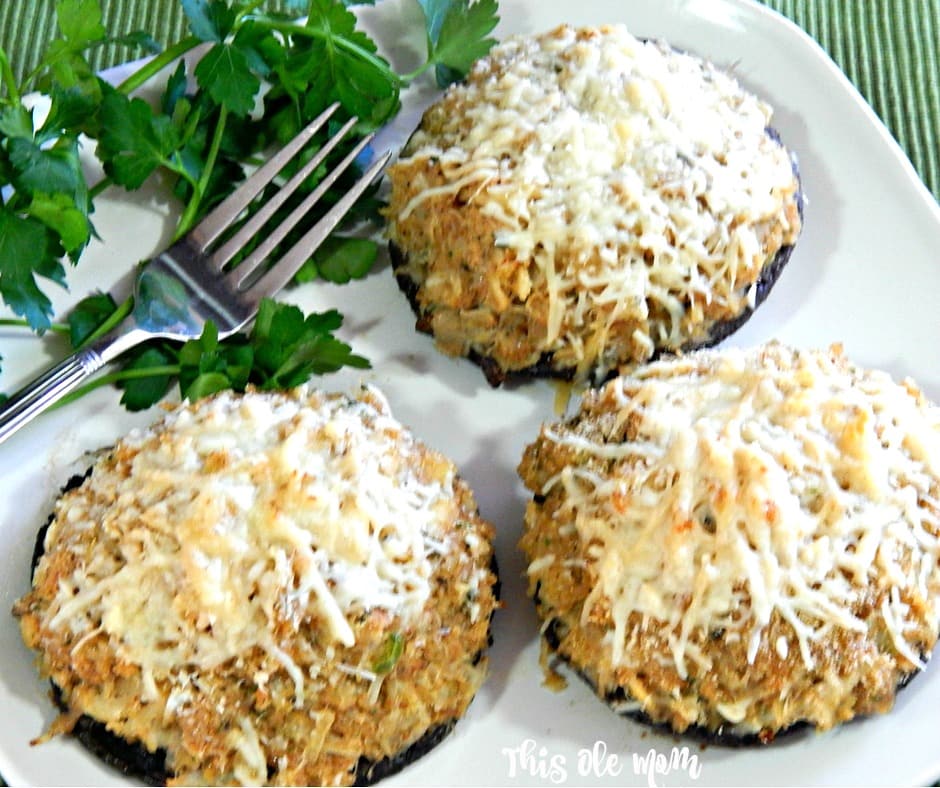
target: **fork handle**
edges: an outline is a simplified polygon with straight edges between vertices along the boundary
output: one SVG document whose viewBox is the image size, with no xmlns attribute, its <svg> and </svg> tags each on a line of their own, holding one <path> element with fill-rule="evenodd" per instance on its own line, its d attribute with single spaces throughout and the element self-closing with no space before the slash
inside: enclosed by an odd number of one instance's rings
<svg viewBox="0 0 940 788">
<path fill-rule="evenodd" d="M 106 363 L 94 347 L 90 347 L 75 353 L 53 367 L 12 396 L 0 406 L 0 444 L 18 430 L 60 399 Z"/>
<path fill-rule="evenodd" d="M 103 337 L 93 344 L 74 353 L 25 386 L 0 405 L 0 444 L 68 393 L 124 350 L 138 343 L 142 339 L 137 332 L 124 330 Z"/>
</svg>

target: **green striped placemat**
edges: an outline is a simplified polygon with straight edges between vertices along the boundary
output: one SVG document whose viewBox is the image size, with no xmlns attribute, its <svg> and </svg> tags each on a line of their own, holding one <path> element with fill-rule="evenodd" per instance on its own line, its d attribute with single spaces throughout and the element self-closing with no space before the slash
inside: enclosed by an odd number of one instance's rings
<svg viewBox="0 0 940 788">
<path fill-rule="evenodd" d="M 826 49 L 877 112 L 903 148 L 930 191 L 940 199 L 940 0 L 763 0 L 767 5 L 800 25 Z M 53 0 L 1 0 L 0 5 L 0 45 L 5 49 L 18 76 L 28 73 L 37 64 L 44 42 L 54 35 Z M 109 32 L 126 32 L 139 29 L 148 30 L 162 44 L 180 39 L 187 32 L 179 0 L 100 0 Z M 93 58 L 93 65 L 100 69 L 140 55 L 126 47 L 113 45 L 100 48 Z"/>
<path fill-rule="evenodd" d="M 19 79 L 31 72 L 40 60 L 45 43 L 55 36 L 55 0 L 0 0 L 0 44 L 7 54 L 15 76 Z M 121 34 L 136 30 L 146 30 L 162 45 L 178 40 L 188 33 L 179 0 L 99 0 L 103 13 L 106 30 L 113 34 Z M 140 50 L 118 45 L 106 45 L 98 49 L 89 59 L 97 70 L 142 56 Z"/>
<path fill-rule="evenodd" d="M 940 0 L 763 0 L 767 5 L 793 20 L 821 44 L 872 106 L 901 145 L 935 198 L 940 199 L 940 28 Z"/>
</svg>

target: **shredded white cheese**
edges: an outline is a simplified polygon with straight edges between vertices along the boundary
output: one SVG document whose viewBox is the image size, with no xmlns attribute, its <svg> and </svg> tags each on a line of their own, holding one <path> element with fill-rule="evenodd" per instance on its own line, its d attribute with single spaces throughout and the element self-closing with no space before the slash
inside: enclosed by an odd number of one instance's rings
<svg viewBox="0 0 940 788">
<path fill-rule="evenodd" d="M 415 134 L 400 163 L 405 167 L 429 159 L 443 175 L 444 185 L 426 182 L 420 168 L 407 170 L 417 178 L 416 192 L 392 222 L 404 222 L 423 202 L 442 194 L 456 194 L 499 222 L 495 245 L 512 251 L 517 260 L 533 262 L 545 277 L 549 305 L 545 349 L 564 343 L 588 352 L 579 336 L 603 314 L 604 326 L 587 344 L 600 342 L 618 321 L 646 326 L 633 337 L 643 359 L 657 346 L 679 347 L 688 338 L 683 320 L 691 303 L 699 310 L 713 302 L 734 305 L 736 313 L 754 299 L 751 284 L 775 249 L 768 253 L 765 235 L 774 227 L 791 234 L 784 206 L 797 189 L 790 156 L 765 132 L 771 116 L 770 107 L 742 89 L 734 79 L 702 61 L 659 42 L 641 42 L 617 24 L 584 32 L 565 26 L 542 35 L 508 38 L 475 66 L 466 84 L 454 86 L 444 101 L 447 116 Z M 602 357 L 600 370 L 609 369 L 617 359 Z"/>
<path fill-rule="evenodd" d="M 596 605 L 609 605 L 612 626 L 607 641 L 615 664 L 626 664 L 633 613 L 668 624 L 671 657 L 679 675 L 688 675 L 688 660 L 703 660 L 696 646 L 716 630 L 745 640 L 751 663 L 763 642 L 785 659 L 793 642 L 807 667 L 813 668 L 812 645 L 834 628 L 867 633 L 879 617 L 897 653 L 915 667 L 923 667 L 923 655 L 913 643 L 935 642 L 940 614 L 940 408 L 928 403 L 913 383 L 895 384 L 887 374 L 863 370 L 845 361 L 838 346 L 827 352 L 801 352 L 774 343 L 757 349 L 710 351 L 649 365 L 588 395 L 582 408 L 585 421 L 545 427 L 542 432 L 543 452 L 554 446 L 574 452 L 575 459 L 545 483 L 541 494 L 564 493 L 558 516 L 574 524 L 582 544 L 593 546 L 584 556 L 596 580 L 582 611 L 585 621 Z M 774 611 L 790 626 L 793 636 L 766 643 L 765 633 Z M 869 599 L 881 597 L 879 609 L 862 617 Z M 549 562 L 537 557 L 529 572 L 542 570 Z M 734 722 L 736 710 L 721 711 Z"/>
<path fill-rule="evenodd" d="M 93 492 L 67 499 L 68 510 L 58 513 L 74 527 L 100 528 L 113 549 L 93 551 L 61 586 L 48 614 L 50 627 L 113 638 L 118 657 L 139 666 L 150 698 L 157 694 L 154 677 L 168 678 L 185 688 L 186 668 L 211 669 L 258 646 L 284 667 L 295 684 L 296 704 L 302 703 L 305 677 L 275 633 L 296 632 L 303 620 L 320 617 L 324 635 L 345 646 L 354 645 L 350 616 L 379 607 L 407 621 L 420 612 L 430 594 L 431 556 L 452 550 L 454 540 L 443 535 L 438 512 L 453 499 L 453 473 L 432 482 L 421 481 L 418 445 L 391 415 L 382 396 L 372 389 L 359 401 L 302 389 L 290 394 L 219 395 L 176 409 L 158 426 L 130 434 L 113 451 L 132 458 L 129 475 L 102 464 L 87 484 Z M 185 694 L 175 694 L 172 706 L 185 703 Z"/>
</svg>

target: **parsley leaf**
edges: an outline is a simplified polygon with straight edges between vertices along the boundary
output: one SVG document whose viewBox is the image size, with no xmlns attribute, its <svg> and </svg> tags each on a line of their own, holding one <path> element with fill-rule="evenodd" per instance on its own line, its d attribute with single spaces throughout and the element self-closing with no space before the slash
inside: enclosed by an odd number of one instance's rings
<svg viewBox="0 0 940 788">
<path fill-rule="evenodd" d="M 244 55 L 252 71 L 262 77 L 268 77 L 274 67 L 283 63 L 286 58 L 286 53 L 282 45 L 272 31 L 263 26 L 252 21 L 248 21 L 241 26 L 235 35 L 233 43 Z"/>
<path fill-rule="evenodd" d="M 158 172 L 171 177 L 170 189 L 183 203 L 176 235 L 182 235 L 229 193 L 268 149 L 287 140 L 330 103 L 338 100 L 344 109 L 313 140 L 301 160 L 314 154 L 345 116 L 357 115 L 361 121 L 333 155 L 337 159 L 350 150 L 355 137 L 387 121 L 400 107 L 400 89 L 433 67 L 441 84 L 457 78 L 494 42 L 488 36 L 496 22 L 496 0 L 418 0 L 426 17 L 427 61 L 411 74 L 397 74 L 348 8 L 375 0 L 283 0 L 269 13 L 263 0 L 179 0 L 192 33 L 162 50 L 146 30 L 113 34 L 105 28 L 100 0 L 55 0 L 58 33 L 48 46 L 38 69 L 17 86 L 4 73 L 0 95 L 0 298 L 31 327 L 39 332 L 51 326 L 52 307 L 41 280 L 65 286 L 64 256 L 76 263 L 95 231 L 91 221 L 94 197 L 110 184 L 134 190 Z M 183 344 L 166 341 L 151 342 L 124 355 L 121 368 L 95 379 L 85 390 L 113 381 L 122 388 L 122 402 L 131 409 L 147 408 L 162 398 L 176 377 L 183 395 L 195 398 L 225 388 L 285 388 L 345 366 L 364 368 L 369 363 L 334 335 L 343 319 L 335 310 L 305 316 L 298 308 L 266 299 L 249 334 L 220 339 L 210 323 L 199 338 Z M 366 275 L 375 262 L 378 246 L 371 240 L 336 236 L 329 239 L 302 269 L 297 281 L 324 280 L 340 284 Z M 132 308 L 132 300 L 117 306 L 110 296 L 98 292 L 80 301 L 67 317 L 71 342 L 77 346 L 119 322 Z M 115 88 L 95 76 L 87 59 L 89 50 L 112 42 L 157 54 Z M 80 135 L 91 138 L 107 179 L 90 188 L 78 153 Z M 20 97 L 37 86 L 50 96 L 50 110 L 40 126 Z M 158 76 L 166 82 L 155 106 L 131 96 L 134 90 Z M 375 219 L 381 201 L 371 192 L 354 208 L 357 219 Z M 324 195 L 322 211 L 334 203 L 349 181 L 341 179 Z M 190 75 L 184 55 L 201 44 L 209 45 Z M 301 187 L 308 194 L 331 166 L 331 159 Z M 290 244 L 306 228 L 298 227 L 284 242 Z"/>
<path fill-rule="evenodd" d="M 249 66 L 248 59 L 242 49 L 230 44 L 215 44 L 205 55 L 196 67 L 195 76 L 200 86 L 209 93 L 215 102 L 223 106 L 236 115 L 247 115 L 255 105 L 254 98 L 260 88 L 261 82 L 252 72 Z"/>
<path fill-rule="evenodd" d="M 186 119 L 177 117 L 177 108 L 183 101 L 190 107 L 192 103 L 186 100 L 187 83 L 186 64 L 181 60 L 167 82 L 161 100 L 161 109 L 164 114 L 171 117 L 176 121 Z"/>
<path fill-rule="evenodd" d="M 71 130 L 89 130 L 97 111 L 101 98 L 101 88 L 96 80 L 87 83 L 65 87 L 53 84 L 50 91 L 51 99 L 50 111 L 36 136 L 37 142 L 41 144 L 48 142 Z"/>
<path fill-rule="evenodd" d="M 7 150 L 10 161 L 14 169 L 13 184 L 15 188 L 29 194 L 35 191 L 60 192 L 75 192 L 82 177 L 76 149 L 42 149 L 32 141 L 20 138 L 10 140 Z"/>
<path fill-rule="evenodd" d="M 400 659 L 404 651 L 405 639 L 399 632 L 392 632 L 387 637 L 380 648 L 373 662 L 372 667 L 374 672 L 381 675 L 389 673 L 394 667 Z"/>
<path fill-rule="evenodd" d="M 56 6 L 57 22 L 63 37 L 73 51 L 79 51 L 86 48 L 90 45 L 101 41 L 106 37 L 106 31 L 103 25 L 101 9 L 97 0 L 58 0 Z"/>
<path fill-rule="evenodd" d="M 222 43 L 231 30 L 235 20 L 235 11 L 225 3 L 218 0 L 181 0 L 181 5 L 186 16 L 193 34 L 203 41 Z"/>
<path fill-rule="evenodd" d="M 301 268 L 296 277 L 297 281 L 301 283 L 311 281 L 319 277 L 336 284 L 345 284 L 354 279 L 360 279 L 366 276 L 373 266 L 377 258 L 378 246 L 374 241 L 367 239 L 332 236 L 327 239 L 307 262 Z"/>
<path fill-rule="evenodd" d="M 123 369 L 87 385 L 84 390 L 97 387 L 102 379 L 114 381 L 123 391 L 121 402 L 130 410 L 142 410 L 160 402 L 177 376 L 181 397 L 194 400 L 228 388 L 243 391 L 250 385 L 267 390 L 295 387 L 313 376 L 336 371 L 344 366 L 368 368 L 368 361 L 352 353 L 350 347 L 332 335 L 342 325 L 342 318 L 336 310 L 306 316 L 295 306 L 264 299 L 250 336 L 238 334 L 221 341 L 214 323 L 207 323 L 200 337 L 182 344 L 154 341 L 129 352 L 123 359 Z M 84 341 L 112 316 L 116 305 L 109 295 L 99 293 L 84 299 L 69 316 L 70 336 L 74 347 Z"/>
<path fill-rule="evenodd" d="M 54 80 L 62 87 L 67 88 L 93 80 L 94 76 L 91 68 L 81 52 L 89 47 L 104 42 L 107 33 L 103 25 L 101 9 L 97 0 L 59 0 L 56 4 L 56 17 L 61 37 L 51 40 L 44 54 L 41 67 L 49 70 Z"/>
<path fill-rule="evenodd" d="M 138 348 L 130 353 L 124 364 L 122 379 L 118 380 L 117 385 L 122 391 L 121 403 L 129 410 L 134 411 L 144 410 L 159 402 L 166 394 L 173 382 L 173 374 L 178 368 L 176 361 L 176 354 L 171 348 L 151 344 Z"/>
<path fill-rule="evenodd" d="M 253 349 L 239 336 L 224 344 L 219 342 L 217 328 L 210 322 L 205 327 L 200 338 L 185 343 L 179 353 L 180 372 L 179 383 L 182 397 L 194 400 L 230 388 L 243 391 L 248 384 L 253 362 Z"/>
<path fill-rule="evenodd" d="M 71 258 L 76 259 L 90 239 L 92 230 L 87 214 L 71 196 L 62 193 L 48 194 L 39 192 L 34 194 L 26 212 L 42 222 L 59 236 L 65 251 Z"/>
<path fill-rule="evenodd" d="M 65 272 L 59 260 L 62 253 L 62 248 L 51 232 L 39 221 L 33 218 L 15 215 L 4 207 L 0 211 L 0 294 L 13 311 L 27 320 L 30 326 L 37 330 L 45 330 L 51 326 L 52 303 L 36 284 L 36 276 L 44 277 L 64 286 Z"/>
<path fill-rule="evenodd" d="M 311 0 L 307 27 L 315 35 L 308 44 L 298 47 L 299 58 L 294 59 L 289 72 L 296 92 L 305 94 L 304 114 L 311 117 L 334 101 L 340 101 L 349 114 L 357 116 L 371 126 L 379 126 L 399 109 L 400 80 L 378 53 L 376 43 L 357 28 L 357 19 L 340 0 Z"/>
<path fill-rule="evenodd" d="M 107 88 L 100 109 L 102 123 L 98 152 L 107 174 L 118 184 L 130 189 L 138 189 L 160 165 L 175 166 L 170 158 L 178 147 L 179 138 L 171 119 L 163 115 L 156 115 L 146 102 L 138 98 L 130 99 L 115 89 Z"/>
<path fill-rule="evenodd" d="M 428 32 L 428 60 L 438 66 L 438 84 L 443 87 L 451 81 L 451 75 L 439 67 L 444 67 L 461 75 L 466 73 L 474 61 L 486 54 L 496 41 L 488 36 L 499 22 L 497 0 L 478 0 L 472 4 L 467 0 L 418 0 L 425 14 Z"/>
<path fill-rule="evenodd" d="M 5 106 L 0 113 L 0 133 L 12 139 L 22 138 L 31 139 L 33 135 L 33 124 L 31 112 L 21 105 L 17 104 L 13 106 Z"/>
<path fill-rule="evenodd" d="M 441 28 L 445 17 L 450 9 L 458 0 L 417 0 L 425 17 L 425 24 L 428 43 L 428 59 L 431 60 L 431 55 L 439 40 Z"/>
<path fill-rule="evenodd" d="M 255 352 L 253 382 L 263 389 L 290 388 L 301 384 L 313 374 L 323 374 L 336 371 L 342 367 L 369 368 L 368 360 L 352 353 L 349 346 L 332 336 L 332 332 L 341 326 L 343 317 L 335 310 L 304 317 L 300 309 L 294 306 L 281 304 L 266 298 L 262 303 L 249 338 Z"/>
<path fill-rule="evenodd" d="M 108 294 L 99 292 L 91 294 L 80 301 L 69 313 L 67 319 L 70 331 L 69 337 L 72 348 L 77 348 L 117 309 L 117 305 L 112 297 Z"/>
</svg>

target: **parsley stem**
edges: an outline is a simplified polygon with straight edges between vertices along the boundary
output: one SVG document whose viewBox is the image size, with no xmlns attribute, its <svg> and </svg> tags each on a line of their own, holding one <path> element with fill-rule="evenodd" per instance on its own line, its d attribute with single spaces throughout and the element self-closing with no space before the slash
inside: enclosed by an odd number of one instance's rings
<svg viewBox="0 0 940 788">
<path fill-rule="evenodd" d="M 174 237 L 174 241 L 179 240 L 194 224 L 204 196 L 208 188 L 209 183 L 221 145 L 224 134 L 228 113 L 226 108 L 223 104 L 220 108 L 209 151 L 206 158 L 199 181 L 194 188 L 194 192 L 181 218 Z"/>
<path fill-rule="evenodd" d="M 264 4 L 265 0 L 253 0 L 249 4 L 237 13 L 234 27 L 238 27 L 239 23 L 255 11 Z"/>
<path fill-rule="evenodd" d="M 430 68 L 436 64 L 431 60 L 427 60 L 422 66 L 411 72 L 400 77 L 404 86 L 408 85 Z"/>
<path fill-rule="evenodd" d="M 406 82 L 383 59 L 352 41 L 344 37 L 335 35 L 330 31 L 319 27 L 303 26 L 288 22 L 281 22 L 265 18 L 259 18 L 255 20 L 261 27 L 291 35 L 297 35 L 329 41 L 339 48 L 354 54 L 371 65 L 386 78 L 400 87 L 405 86 Z"/>
<path fill-rule="evenodd" d="M 110 316 L 81 343 L 77 349 L 84 348 L 109 332 L 122 322 L 133 310 L 134 300 L 132 296 L 128 296 L 116 309 Z"/>
<path fill-rule="evenodd" d="M 110 186 L 114 183 L 110 177 L 106 176 L 104 178 L 89 189 L 89 196 L 92 201 L 96 198 Z"/>
<path fill-rule="evenodd" d="M 9 101 L 14 104 L 20 104 L 21 99 L 17 84 L 6 52 L 0 47 L 0 73 L 2 73 L 2 80 L 7 89 Z"/>
<path fill-rule="evenodd" d="M 51 409 L 59 408 L 77 400 L 94 390 L 101 387 L 129 380 L 141 379 L 149 377 L 176 376 L 182 371 L 180 365 L 167 365 L 133 369 L 126 369 L 117 371 L 100 376 L 74 390 L 60 399 Z"/>
<path fill-rule="evenodd" d="M 0 327 L 32 328 L 28 322 L 22 319 L 8 318 L 2 318 L 0 321 Z M 71 331 L 69 325 L 58 323 L 53 323 L 48 328 L 51 332 L 62 334 L 67 334 Z"/>
<path fill-rule="evenodd" d="M 117 89 L 127 95 L 140 87 L 164 68 L 200 44 L 201 40 L 197 37 L 192 35 L 185 38 L 168 48 L 145 64 L 117 86 Z"/>
</svg>

